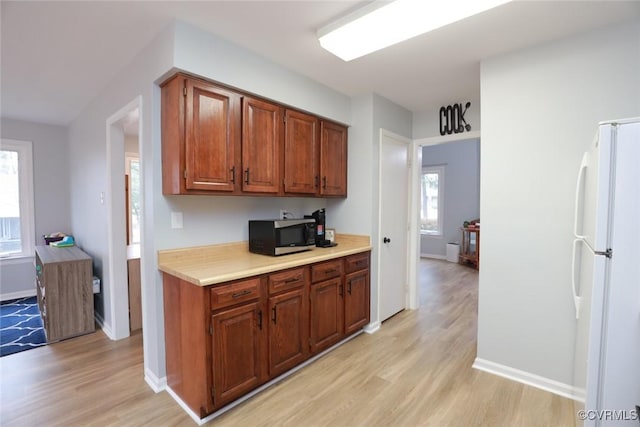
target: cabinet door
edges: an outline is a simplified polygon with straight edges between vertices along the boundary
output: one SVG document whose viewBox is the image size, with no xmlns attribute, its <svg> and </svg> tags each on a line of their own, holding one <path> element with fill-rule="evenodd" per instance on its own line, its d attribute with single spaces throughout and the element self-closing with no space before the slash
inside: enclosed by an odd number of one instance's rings
<svg viewBox="0 0 640 427">
<path fill-rule="evenodd" d="M 235 169 L 239 157 L 240 129 L 240 96 L 236 93 L 201 82 L 187 79 L 186 84 L 185 158 L 186 168 L 185 178 L 186 182 L 185 188 L 189 190 L 207 190 L 233 192 L 236 188 L 236 176 L 241 172 Z"/>
<path fill-rule="evenodd" d="M 320 159 L 320 173 L 321 177 L 320 190 L 320 195 L 327 196 L 336 196 L 347 197 L 347 127 L 330 122 L 322 121 L 321 124 Z"/>
<path fill-rule="evenodd" d="M 285 132 L 284 167 L 284 192 L 289 193 L 296 193 L 315 194 L 318 190 L 320 178 L 318 174 L 318 119 L 310 115 L 286 109 Z"/>
<path fill-rule="evenodd" d="M 269 312 L 270 317 L 269 328 L 269 376 L 273 377 L 290 369 L 304 361 L 308 355 L 308 336 L 309 324 L 308 305 L 304 287 L 269 298 Z"/>
<path fill-rule="evenodd" d="M 327 348 L 336 343 L 343 337 L 344 317 L 344 305 L 343 294 L 344 290 L 341 277 L 338 277 L 333 279 L 311 285 L 311 292 L 310 299 L 311 303 L 310 314 L 310 336 L 311 352 L 316 353 Z"/>
<path fill-rule="evenodd" d="M 349 274 L 345 277 L 345 334 L 350 334 L 357 331 L 369 323 L 370 301 L 369 274 L 369 269 Z"/>
<path fill-rule="evenodd" d="M 223 311 L 212 316 L 213 344 L 212 359 L 213 357 L 214 405 L 217 407 L 238 397 L 258 386 L 263 381 L 263 376 L 261 360 L 263 356 L 261 350 L 262 314 L 259 303 L 251 303 L 236 308 Z"/>
<path fill-rule="evenodd" d="M 242 189 L 247 192 L 278 193 L 280 181 L 280 160 L 281 150 L 283 113 L 281 107 L 270 103 L 246 97 L 243 100 L 242 154 L 243 180 Z"/>
</svg>

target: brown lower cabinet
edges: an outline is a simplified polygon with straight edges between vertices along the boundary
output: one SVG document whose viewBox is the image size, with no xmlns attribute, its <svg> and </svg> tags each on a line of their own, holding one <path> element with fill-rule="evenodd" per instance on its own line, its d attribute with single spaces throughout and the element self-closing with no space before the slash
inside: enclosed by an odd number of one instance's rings
<svg viewBox="0 0 640 427">
<path fill-rule="evenodd" d="M 227 403 L 241 396 L 254 388 L 265 380 L 262 358 L 263 325 L 261 320 L 262 312 L 259 302 L 253 302 L 213 314 L 211 322 L 212 327 L 213 391 L 213 401 L 220 404 Z"/>
<path fill-rule="evenodd" d="M 163 274 L 167 384 L 188 407 L 202 418 L 270 380 L 286 372 L 359 330 L 369 322 L 369 251 L 337 259 L 210 286 L 198 286 L 165 273 Z"/>
</svg>

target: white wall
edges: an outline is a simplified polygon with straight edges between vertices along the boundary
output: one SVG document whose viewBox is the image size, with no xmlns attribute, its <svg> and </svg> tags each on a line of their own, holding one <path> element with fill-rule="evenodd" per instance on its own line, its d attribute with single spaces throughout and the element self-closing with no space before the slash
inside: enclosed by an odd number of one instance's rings
<svg viewBox="0 0 640 427">
<path fill-rule="evenodd" d="M 155 163 L 160 164 L 160 124 L 159 91 L 153 81 L 172 67 L 173 37 L 173 29 L 171 25 L 117 75 L 114 79 L 82 112 L 69 126 L 72 226 L 81 247 L 93 257 L 95 270 L 102 280 L 102 294 L 96 305 L 96 312 L 102 315 L 107 329 L 114 323 L 111 314 L 112 303 L 109 295 L 112 284 L 108 272 L 109 256 L 107 244 L 107 205 L 100 202 L 100 194 L 107 191 L 107 157 L 106 120 L 138 96 L 142 96 L 141 120 L 143 129 L 140 139 L 143 185 L 143 237 L 141 257 L 144 337 L 145 373 L 160 378 L 164 377 L 164 332 L 162 326 L 162 293 L 156 280 L 158 276 L 154 235 L 154 214 L 153 209 L 154 183 L 161 180 L 161 172 L 155 170 Z"/>
<path fill-rule="evenodd" d="M 350 98 L 317 82 L 274 63 L 267 59 L 230 42 L 185 23 L 177 21 L 174 54 L 175 67 L 240 89 L 294 107 L 349 125 L 351 115 Z"/>
<path fill-rule="evenodd" d="M 43 235 L 58 231 L 69 233 L 73 233 L 70 217 L 70 199 L 69 152 L 67 140 L 67 131 L 65 127 L 34 123 L 17 120 L 2 118 L 1 127 L 2 138 L 31 141 L 33 153 L 34 195 L 35 245 L 44 245 Z M 4 300 L 23 296 L 28 294 L 35 295 L 35 271 L 33 265 L 33 257 L 20 261 L 0 261 L 0 298 Z"/>
<path fill-rule="evenodd" d="M 574 187 L 581 156 L 593 139 L 598 121 L 640 115 L 640 24 L 636 19 L 635 23 L 601 30 L 483 61 L 481 65 L 482 119 L 481 195 L 482 249 L 479 287 L 478 358 L 568 384 L 572 383 L 575 324 L 571 293 L 570 276 Z"/>
<path fill-rule="evenodd" d="M 437 236 L 421 235 L 421 255 L 427 255 L 446 256 L 446 244 L 452 242 L 461 243 L 461 233 L 460 229 L 464 221 L 479 218 L 480 210 L 480 140 L 476 139 L 423 147 L 422 154 L 422 166 L 445 166 L 444 180 L 443 235 Z"/>
</svg>

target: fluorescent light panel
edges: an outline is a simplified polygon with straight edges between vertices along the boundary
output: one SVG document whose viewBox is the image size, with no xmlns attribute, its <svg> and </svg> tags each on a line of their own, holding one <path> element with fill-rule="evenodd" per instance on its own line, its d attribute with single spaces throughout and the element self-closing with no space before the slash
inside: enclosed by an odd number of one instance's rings
<svg viewBox="0 0 640 427">
<path fill-rule="evenodd" d="M 335 55 L 346 61 L 354 59 L 463 19 L 490 9 L 510 1 L 511 0 L 396 0 L 390 3 L 383 1 L 377 0 L 340 20 L 321 29 L 317 33 L 321 46 Z"/>
</svg>

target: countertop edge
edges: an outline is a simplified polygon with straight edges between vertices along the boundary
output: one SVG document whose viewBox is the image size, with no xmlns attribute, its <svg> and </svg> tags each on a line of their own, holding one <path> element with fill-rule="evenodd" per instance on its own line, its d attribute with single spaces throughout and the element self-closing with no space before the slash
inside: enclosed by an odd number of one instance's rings
<svg viewBox="0 0 640 427">
<path fill-rule="evenodd" d="M 174 266 L 166 260 L 165 256 L 170 253 L 185 253 L 189 250 L 200 250 L 204 248 L 218 248 L 223 249 L 231 247 L 246 247 L 246 242 L 238 242 L 200 247 L 158 251 L 158 270 L 198 286 L 208 286 L 245 278 L 316 263 L 369 251 L 372 249 L 368 236 L 354 236 L 342 235 L 343 238 L 355 237 L 361 239 L 367 238 L 367 243 L 353 243 L 342 249 L 338 246 L 329 252 L 322 253 L 323 249 L 319 248 L 312 250 L 312 254 L 305 252 L 292 255 L 307 254 L 307 256 L 291 258 L 291 254 L 278 257 L 268 257 L 272 262 L 267 265 L 263 265 L 238 271 L 221 273 L 198 278 L 185 272 L 188 268 L 199 268 L 199 264 L 195 263 L 186 268 Z M 252 254 L 247 251 L 246 254 L 253 256 L 265 256 Z"/>
</svg>

